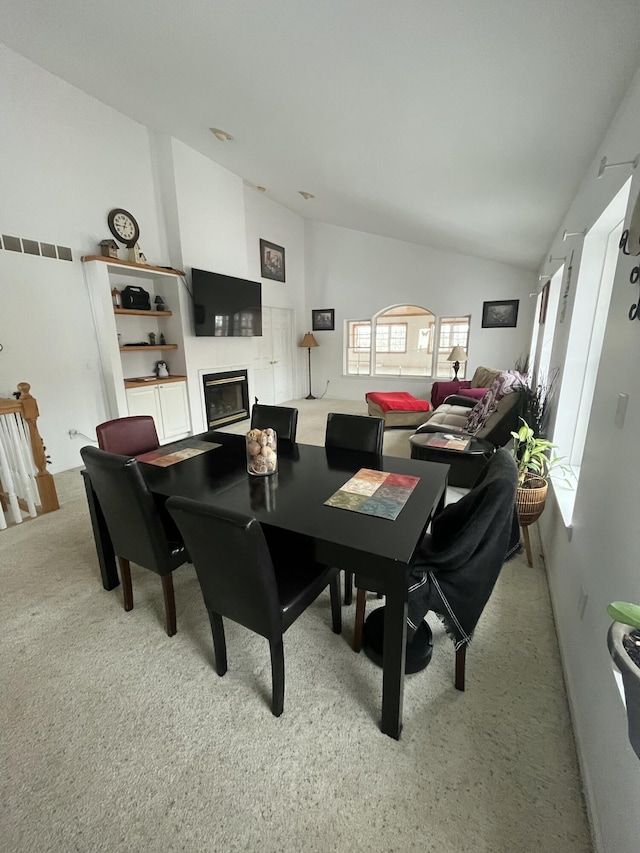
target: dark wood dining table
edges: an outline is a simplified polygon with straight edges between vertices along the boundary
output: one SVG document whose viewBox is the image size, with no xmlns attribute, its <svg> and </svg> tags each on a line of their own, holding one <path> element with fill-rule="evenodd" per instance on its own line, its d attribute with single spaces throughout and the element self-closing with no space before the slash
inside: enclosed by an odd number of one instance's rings
<svg viewBox="0 0 640 853">
<path fill-rule="evenodd" d="M 141 462 L 145 479 L 156 500 L 160 502 L 172 495 L 180 495 L 254 516 L 263 524 L 304 535 L 314 540 L 317 561 L 339 567 L 360 576 L 375 580 L 377 589 L 385 595 L 383 663 L 383 683 L 381 731 L 398 740 L 401 732 L 406 645 L 407 583 L 410 563 L 432 517 L 444 503 L 449 466 L 426 461 L 327 449 L 321 446 L 279 443 L 277 472 L 267 477 L 253 477 L 246 472 L 245 436 L 213 431 L 195 437 L 218 445 L 213 449 L 166 467 Z M 325 501 L 338 490 L 362 467 L 418 477 L 418 482 L 397 517 L 393 520 L 325 505 Z M 87 472 L 83 473 L 104 589 L 111 590 L 119 584 L 113 547 Z"/>
</svg>

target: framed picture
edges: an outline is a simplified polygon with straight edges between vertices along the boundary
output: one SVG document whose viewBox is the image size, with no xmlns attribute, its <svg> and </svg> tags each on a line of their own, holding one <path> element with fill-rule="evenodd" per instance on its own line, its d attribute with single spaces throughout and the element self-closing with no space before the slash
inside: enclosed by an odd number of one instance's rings
<svg viewBox="0 0 640 853">
<path fill-rule="evenodd" d="M 519 300 L 501 300 L 499 301 L 488 301 L 483 303 L 482 324 L 482 328 L 501 328 L 516 327 L 519 304 Z"/>
<path fill-rule="evenodd" d="M 285 251 L 283 247 L 277 245 L 260 238 L 261 277 L 281 282 L 285 282 Z"/>
<path fill-rule="evenodd" d="M 312 331 L 334 330 L 334 309 L 314 309 L 312 312 Z"/>
</svg>

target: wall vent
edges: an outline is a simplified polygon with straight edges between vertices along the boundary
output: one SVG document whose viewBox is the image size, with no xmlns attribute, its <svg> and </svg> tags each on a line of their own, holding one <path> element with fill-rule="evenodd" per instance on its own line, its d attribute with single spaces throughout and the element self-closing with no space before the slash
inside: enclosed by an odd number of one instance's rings
<svg viewBox="0 0 640 853">
<path fill-rule="evenodd" d="M 30 239 L 17 237 L 3 234 L 0 240 L 0 249 L 17 252 L 35 255 L 67 261 L 73 261 L 72 254 L 70 247 L 59 246 Z"/>
</svg>

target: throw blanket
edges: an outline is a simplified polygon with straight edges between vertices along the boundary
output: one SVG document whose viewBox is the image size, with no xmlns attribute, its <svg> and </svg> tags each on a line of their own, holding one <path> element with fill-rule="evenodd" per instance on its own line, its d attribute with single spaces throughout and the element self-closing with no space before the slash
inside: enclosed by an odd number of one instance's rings
<svg viewBox="0 0 640 853">
<path fill-rule="evenodd" d="M 469 414 L 465 431 L 472 435 L 482 428 L 489 417 L 495 411 L 500 400 L 506 395 L 522 389 L 524 385 L 524 376 L 513 369 L 499 374 L 483 397 L 473 408 Z"/>
<path fill-rule="evenodd" d="M 407 392 L 370 392 L 365 395 L 365 399 L 379 406 L 383 412 L 392 411 L 429 411 L 431 408 L 431 404 L 424 400 L 417 399 Z"/>
<path fill-rule="evenodd" d="M 477 622 L 490 596 L 503 563 L 520 551 L 520 535 L 515 500 L 517 484 L 517 467 L 508 450 L 498 449 L 480 476 L 474 488 L 458 501 L 445 507 L 432 521 L 430 534 L 425 536 L 410 573 L 408 605 L 408 625 L 407 638 L 409 643 L 428 611 L 432 610 L 440 616 L 457 649 L 470 641 Z"/>
</svg>

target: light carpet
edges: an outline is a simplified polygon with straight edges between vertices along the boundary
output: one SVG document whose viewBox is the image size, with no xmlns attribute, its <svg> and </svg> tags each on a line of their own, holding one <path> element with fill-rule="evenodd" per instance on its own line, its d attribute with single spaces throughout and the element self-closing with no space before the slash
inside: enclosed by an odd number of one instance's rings
<svg viewBox="0 0 640 853">
<path fill-rule="evenodd" d="M 332 634 L 328 592 L 317 601 L 285 635 L 286 693 L 284 715 L 276 719 L 270 712 L 270 661 L 267 641 L 226 621 L 229 670 L 222 679 L 214 673 L 211 631 L 192 566 L 175 571 L 178 633 L 171 639 L 164 634 L 161 583 L 154 573 L 132 566 L 135 610 L 123 612 L 121 590 L 102 590 L 79 468 L 55 476 L 62 509 L 0 533 L 2 668 L 0 676 L 2 761 L 0 780 L 0 850 L 13 853 L 85 851 L 260 851 L 264 853 L 287 851 L 434 851 L 449 853 L 587 853 L 592 850 L 544 569 L 536 530 L 531 530 L 535 564 L 528 569 L 524 555 L 505 565 L 467 653 L 467 692 L 454 690 L 454 650 L 435 616 L 427 617 L 434 633 L 434 654 L 429 668 L 406 679 L 403 735 L 398 742 L 380 733 L 381 670 L 351 649 L 354 607 L 343 607 L 343 635 Z M 364 403 L 326 400 L 291 402 L 300 409 L 298 440 L 322 445 L 327 411 L 367 412 Z M 385 435 L 385 453 L 408 456 L 409 430 L 389 430 Z M 381 603 L 371 596 L 368 611 Z"/>
</svg>

